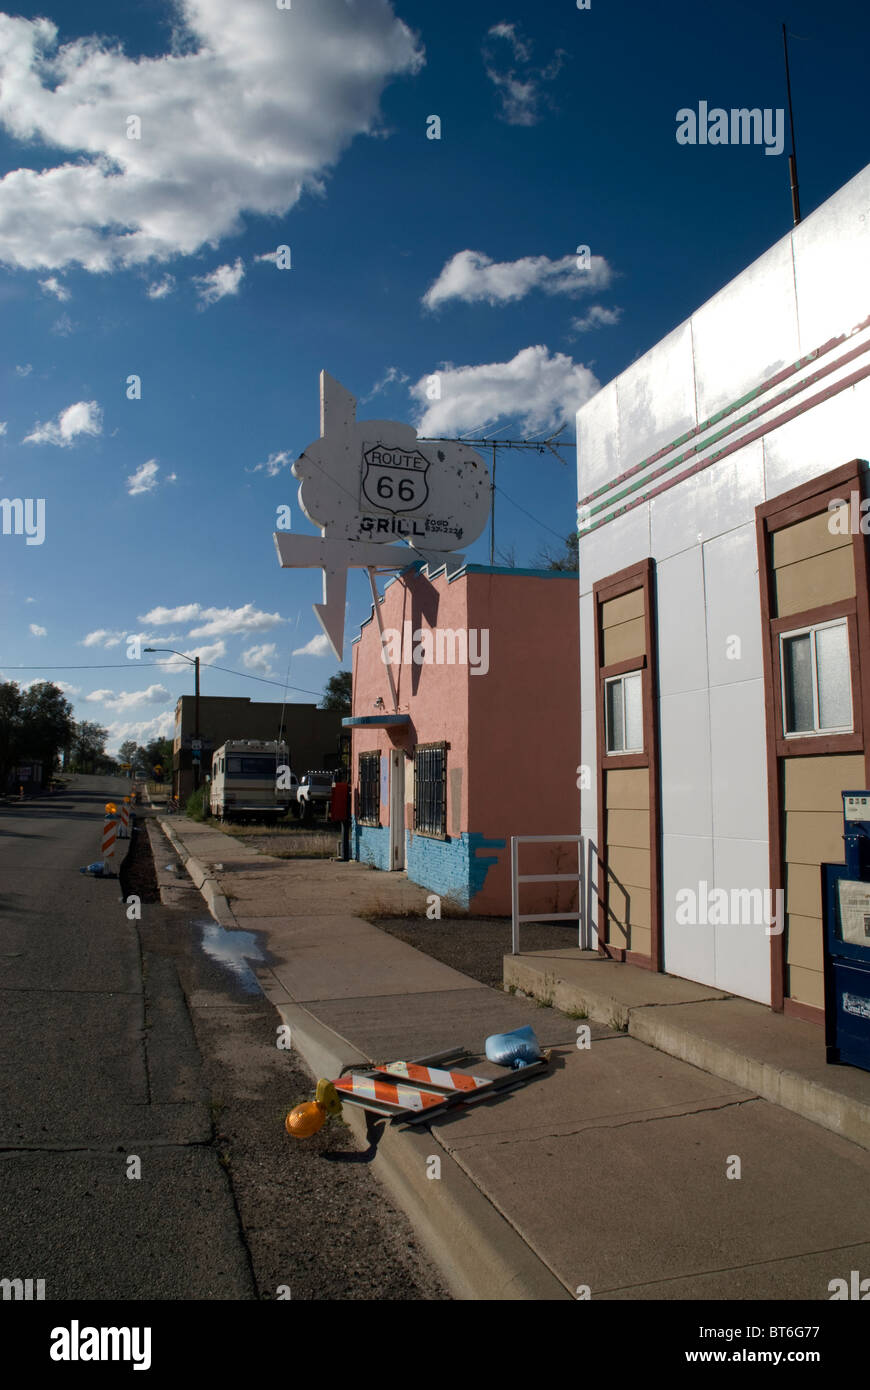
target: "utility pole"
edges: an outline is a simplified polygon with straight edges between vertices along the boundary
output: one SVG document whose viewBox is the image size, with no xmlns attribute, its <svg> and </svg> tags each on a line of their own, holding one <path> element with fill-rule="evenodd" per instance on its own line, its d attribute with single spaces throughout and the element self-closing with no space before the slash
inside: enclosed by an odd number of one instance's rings
<svg viewBox="0 0 870 1390">
<path fill-rule="evenodd" d="M 789 156 L 789 166 L 793 219 L 793 223 L 796 227 L 801 220 L 797 171 L 794 126 L 790 78 L 786 24 L 782 23 L 782 30 L 784 50 L 787 93 L 791 136 L 792 150 Z"/>
</svg>

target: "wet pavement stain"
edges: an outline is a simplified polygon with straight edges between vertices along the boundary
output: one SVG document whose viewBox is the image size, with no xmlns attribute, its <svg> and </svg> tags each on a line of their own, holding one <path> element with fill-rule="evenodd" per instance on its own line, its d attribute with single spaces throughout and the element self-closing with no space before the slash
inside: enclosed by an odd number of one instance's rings
<svg viewBox="0 0 870 1390">
<path fill-rule="evenodd" d="M 193 919 L 191 926 L 201 933 L 201 946 L 206 955 L 229 972 L 240 987 L 250 994 L 263 993 L 248 961 L 264 962 L 266 958 L 261 950 L 255 933 L 246 931 L 227 931 L 218 923 L 210 919 Z"/>
</svg>

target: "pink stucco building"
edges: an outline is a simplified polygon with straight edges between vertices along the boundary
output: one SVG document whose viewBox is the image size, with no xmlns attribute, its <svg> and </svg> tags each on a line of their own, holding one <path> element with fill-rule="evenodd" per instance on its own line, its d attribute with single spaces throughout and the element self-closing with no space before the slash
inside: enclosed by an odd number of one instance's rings
<svg viewBox="0 0 870 1390">
<path fill-rule="evenodd" d="M 510 837 L 515 834 L 568 835 L 579 832 L 579 641 L 576 573 L 466 566 L 448 579 L 445 568 L 412 567 L 388 583 L 376 613 L 363 625 L 353 649 L 353 714 L 343 722 L 352 730 L 353 857 L 385 870 L 407 870 L 410 879 L 479 915 L 511 913 Z M 522 873 L 571 872 L 576 864 L 576 846 L 523 846 Z M 574 884 L 524 885 L 521 911 L 569 911 L 577 901 Z"/>
</svg>

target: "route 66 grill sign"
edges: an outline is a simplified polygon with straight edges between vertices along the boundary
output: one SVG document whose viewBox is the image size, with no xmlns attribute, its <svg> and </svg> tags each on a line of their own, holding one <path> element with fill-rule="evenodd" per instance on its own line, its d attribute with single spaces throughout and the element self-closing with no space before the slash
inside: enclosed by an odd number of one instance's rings
<svg viewBox="0 0 870 1390">
<path fill-rule="evenodd" d="M 414 511 L 422 507 L 429 497 L 427 475 L 430 464 L 420 451 L 377 444 L 363 446 L 361 487 L 362 505 L 393 514 Z"/>
</svg>

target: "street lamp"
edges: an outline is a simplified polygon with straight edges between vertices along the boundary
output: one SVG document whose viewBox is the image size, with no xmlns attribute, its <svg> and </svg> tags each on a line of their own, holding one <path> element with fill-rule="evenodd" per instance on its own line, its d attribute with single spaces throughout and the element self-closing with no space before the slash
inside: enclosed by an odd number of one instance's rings
<svg viewBox="0 0 870 1390">
<path fill-rule="evenodd" d="M 195 723 L 194 738 L 198 740 L 200 736 L 200 660 L 199 656 L 191 658 L 186 654 L 171 649 L 146 647 L 144 650 L 149 653 L 166 652 L 179 656 L 195 666 Z M 199 762 L 194 759 L 195 791 L 199 788 Z"/>
</svg>

